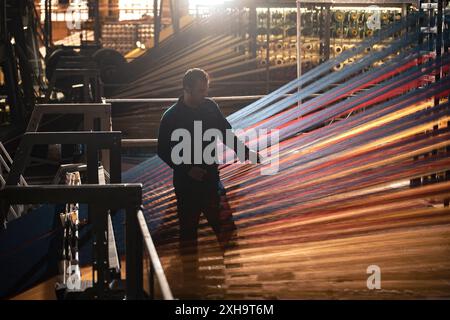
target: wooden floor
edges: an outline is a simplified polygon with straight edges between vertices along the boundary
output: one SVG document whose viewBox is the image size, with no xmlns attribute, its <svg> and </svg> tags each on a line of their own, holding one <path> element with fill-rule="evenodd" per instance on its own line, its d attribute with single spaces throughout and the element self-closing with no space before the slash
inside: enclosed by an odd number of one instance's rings
<svg viewBox="0 0 450 320">
<path fill-rule="evenodd" d="M 12 298 L 12 300 L 56 300 L 55 289 L 55 283 L 58 277 L 54 277 L 50 279 L 37 285 L 30 289 L 23 292 Z"/>
<path fill-rule="evenodd" d="M 56 300 L 55 288 L 55 284 L 59 277 L 55 276 L 37 285 L 32 288 L 21 293 L 12 298 L 12 300 Z M 82 267 L 81 270 L 82 280 L 92 280 L 92 267 Z"/>
<path fill-rule="evenodd" d="M 303 227 L 292 234 L 293 241 L 274 242 L 269 247 L 266 242 L 277 236 L 267 233 L 267 237 L 260 239 L 261 245 L 256 244 L 254 238 L 246 238 L 246 230 L 242 230 L 238 240 L 238 247 L 227 252 L 224 258 L 211 241 L 211 236 L 200 237 L 200 280 L 193 283 L 184 283 L 180 260 L 175 244 L 163 246 L 158 248 L 163 266 L 175 297 L 181 299 L 382 299 L 450 299 L 450 208 L 427 206 L 428 210 L 408 214 L 400 210 L 395 214 L 388 212 L 379 212 L 375 215 L 365 215 L 332 221 L 317 222 L 309 226 L 306 222 Z M 15 297 L 14 299 L 55 299 L 54 290 L 55 277 Z M 367 286 L 367 268 L 371 265 L 378 265 L 381 271 L 381 289 L 369 290 Z M 82 269 L 83 279 L 91 279 L 91 269 L 87 267 Z M 356 231 L 349 234 L 333 232 L 338 230 L 344 231 L 349 229 Z M 122 259 L 122 271 L 125 272 L 125 263 Z M 145 276 L 144 283 L 147 288 L 148 280 Z M 251 245 L 246 243 L 252 239 Z"/>
<path fill-rule="evenodd" d="M 236 250 L 223 258 L 218 255 L 203 253 L 200 270 L 204 280 L 191 288 L 181 287 L 179 264 L 176 256 L 164 256 L 162 260 L 175 296 L 183 298 L 198 297 L 197 293 L 201 291 L 201 298 L 210 299 L 388 299 L 450 299 L 450 210 L 445 217 L 441 217 L 440 223 L 433 226 L 418 226 L 385 231 L 381 230 L 371 234 L 320 240 L 294 244 L 280 245 L 273 248 L 273 252 L 253 248 Z M 371 265 L 378 265 L 381 270 L 381 290 L 368 290 L 367 285 L 367 268 Z"/>
</svg>

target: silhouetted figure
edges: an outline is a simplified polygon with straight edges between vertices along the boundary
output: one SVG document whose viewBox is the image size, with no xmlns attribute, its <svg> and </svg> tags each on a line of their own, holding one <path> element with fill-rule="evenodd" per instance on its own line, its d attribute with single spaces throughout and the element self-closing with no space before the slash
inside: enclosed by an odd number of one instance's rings
<svg viewBox="0 0 450 320">
<path fill-rule="evenodd" d="M 220 200 L 224 193 L 223 187 L 220 181 L 217 162 L 210 164 L 206 163 L 202 156 L 205 148 L 212 141 L 201 141 L 201 149 L 195 149 L 194 138 L 201 138 L 207 129 L 218 129 L 221 133 L 224 142 L 236 152 L 242 147 L 245 151 L 245 157 L 241 161 L 254 158 L 249 154 L 254 153 L 233 134 L 231 142 L 225 139 L 227 129 L 232 129 L 230 124 L 223 115 L 218 106 L 213 100 L 206 98 L 209 86 L 209 75 L 201 69 L 190 69 L 185 74 L 183 80 L 183 94 L 174 105 L 165 112 L 161 120 L 158 137 L 158 154 L 173 170 L 173 183 L 177 200 L 177 212 L 180 229 L 180 252 L 182 257 L 184 274 L 196 277 L 198 266 L 197 231 L 201 212 L 204 214 L 215 233 L 221 248 L 224 251 L 236 228 L 230 214 L 221 215 Z M 190 161 L 179 164 L 175 164 L 172 158 L 172 148 L 181 141 L 172 141 L 172 133 L 177 129 L 185 129 L 191 136 L 189 147 L 191 154 Z M 201 135 L 194 131 L 194 121 L 201 121 Z M 201 163 L 193 164 L 196 151 L 198 157 L 200 152 Z M 257 153 L 255 158 L 260 159 Z"/>
</svg>

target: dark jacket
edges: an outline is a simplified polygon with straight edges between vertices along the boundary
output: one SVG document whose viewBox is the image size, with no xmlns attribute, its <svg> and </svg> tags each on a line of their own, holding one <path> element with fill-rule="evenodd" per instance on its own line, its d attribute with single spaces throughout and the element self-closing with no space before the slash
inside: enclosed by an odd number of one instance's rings
<svg viewBox="0 0 450 320">
<path fill-rule="evenodd" d="M 203 161 L 199 164 L 194 164 L 194 139 L 196 139 L 194 135 L 194 121 L 201 121 L 202 125 L 202 130 L 200 140 L 201 142 L 204 132 L 208 129 L 214 128 L 220 130 L 224 141 L 226 137 L 226 130 L 232 128 L 230 124 L 223 115 L 218 105 L 212 100 L 208 98 L 199 106 L 195 108 L 187 106 L 183 101 L 183 97 L 180 97 L 177 103 L 172 106 L 163 114 L 160 125 L 158 137 L 158 156 L 174 170 L 174 180 L 190 182 L 194 180 L 187 175 L 192 166 L 198 166 L 207 170 L 207 174 L 205 182 L 218 180 L 219 175 L 217 163 L 211 164 L 207 164 Z M 172 131 L 179 128 L 187 129 L 191 136 L 191 159 L 190 163 L 174 164 L 171 158 L 172 147 L 180 142 L 171 140 Z M 238 145 L 243 145 L 241 141 L 233 134 L 234 140 L 234 150 L 238 151 Z M 202 155 L 205 148 L 212 141 L 202 142 Z M 246 152 L 246 158 L 248 158 L 249 149 L 244 145 Z M 230 141 L 225 141 L 230 143 L 229 147 L 232 147 Z"/>
</svg>

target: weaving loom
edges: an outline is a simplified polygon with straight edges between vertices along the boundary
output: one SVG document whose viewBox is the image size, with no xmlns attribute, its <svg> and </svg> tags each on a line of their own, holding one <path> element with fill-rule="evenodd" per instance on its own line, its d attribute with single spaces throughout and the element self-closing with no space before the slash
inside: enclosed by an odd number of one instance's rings
<svg viewBox="0 0 450 320">
<path fill-rule="evenodd" d="M 211 88 L 213 93 L 228 91 L 233 87 L 242 91 L 244 86 L 255 86 L 255 79 L 246 77 L 257 74 L 264 74 L 265 68 L 256 68 L 257 57 L 253 57 L 243 49 L 249 44 L 250 40 L 236 34 L 237 30 L 238 13 L 223 13 L 218 16 L 212 16 L 197 22 L 184 29 L 182 36 L 168 39 L 160 44 L 159 48 L 133 61 L 123 69 L 123 73 L 130 78 L 130 82 L 114 92 L 114 98 L 122 98 L 131 96 L 135 98 L 144 97 L 176 96 L 180 92 L 179 74 L 184 72 L 188 66 L 194 64 L 210 71 L 214 78 L 215 88 Z M 295 62 L 280 66 L 270 66 L 271 70 L 284 70 L 290 67 L 295 67 Z M 260 86 L 265 86 L 265 82 L 261 82 Z"/>
<path fill-rule="evenodd" d="M 199 230 L 200 270 L 204 277 L 199 289 L 179 286 L 178 225 L 171 170 L 156 156 L 142 163 L 124 174 L 123 181 L 144 183 L 143 200 L 146 218 L 175 296 L 188 298 L 193 290 L 201 290 L 201 296 L 208 299 L 221 298 L 291 299 L 308 298 L 448 298 L 450 294 L 450 220 L 448 202 L 450 195 L 450 158 L 449 103 L 450 85 L 449 76 L 450 58 L 448 51 L 437 57 L 418 44 L 417 15 L 410 15 L 335 58 L 326 62 L 263 98 L 227 117 L 234 129 L 279 129 L 279 172 L 270 176 L 260 175 L 261 166 L 250 164 L 226 164 L 221 166 L 221 178 L 227 190 L 223 205 L 225 214 L 232 214 L 238 233 L 233 246 L 223 257 L 219 254 L 217 239 L 202 217 Z M 369 290 L 366 285 L 367 268 L 372 265 L 380 266 L 383 287 L 379 290 Z M 387 44 L 385 49 L 366 55 L 365 49 L 388 40 L 391 35 L 402 30 L 404 34 L 402 38 Z M 331 72 L 334 66 L 350 58 L 356 61 L 337 72 Z M 269 158 L 274 145 L 265 149 Z M 423 182 L 418 185 L 413 184 L 414 179 Z"/>
</svg>

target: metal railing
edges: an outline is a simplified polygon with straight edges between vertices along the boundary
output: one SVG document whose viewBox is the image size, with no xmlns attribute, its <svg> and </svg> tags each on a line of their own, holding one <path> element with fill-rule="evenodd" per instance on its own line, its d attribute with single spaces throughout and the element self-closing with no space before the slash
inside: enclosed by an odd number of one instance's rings
<svg viewBox="0 0 450 320">
<path fill-rule="evenodd" d="M 105 98 L 102 102 L 109 103 L 152 103 L 177 102 L 179 98 Z M 262 98 L 267 95 L 245 95 L 243 96 L 227 96 L 211 97 L 212 100 L 220 102 L 229 101 L 248 101 L 257 100 Z M 291 96 L 293 94 L 283 94 L 285 95 L 280 95 L 280 99 Z"/>
<path fill-rule="evenodd" d="M 78 115 L 78 114 L 83 116 L 83 131 L 94 131 L 96 121 L 98 118 L 100 131 L 112 131 L 111 112 L 111 105 L 106 103 L 92 103 L 80 104 L 76 104 L 39 104 L 35 105 L 26 130 L 28 132 L 37 132 L 40 124 L 44 115 L 64 115 L 71 114 Z M 108 172 L 110 171 L 109 162 L 109 154 L 107 150 L 101 150 L 101 157 L 105 168 Z"/>
<path fill-rule="evenodd" d="M 156 277 L 161 289 L 163 299 L 168 300 L 174 299 L 157 252 L 140 207 L 142 196 L 142 184 L 111 184 L 105 185 L 55 186 L 40 185 L 30 186 L 8 186 L 0 191 L 0 210 L 4 215 L 4 209 L 13 204 L 71 203 L 87 203 L 92 209 L 90 215 L 93 221 L 95 258 L 92 265 L 97 265 L 96 276 L 93 280 L 95 294 L 94 298 L 108 298 L 108 274 L 107 270 L 108 254 L 107 240 L 104 236 L 107 229 L 108 210 L 126 209 L 125 239 L 126 243 L 126 299 L 145 299 L 143 280 L 143 253 L 144 247 L 150 258 L 151 267 L 149 272 L 150 290 L 148 298 L 155 299 L 154 285 Z"/>
<path fill-rule="evenodd" d="M 4 174 L 8 175 L 10 173 L 12 165 L 13 165 L 13 161 L 2 142 L 0 142 L 0 189 L 4 188 L 6 184 L 6 180 Z M 12 206 L 9 208 L 8 217 L 10 220 L 18 218 L 27 210 L 27 207 L 19 205 L 15 206 Z M 27 186 L 27 183 L 22 175 L 20 175 L 19 180 L 19 185 Z"/>
<path fill-rule="evenodd" d="M 142 210 L 138 210 L 137 215 L 138 222 L 140 230 L 142 234 L 142 239 L 150 259 L 149 282 L 149 295 L 152 300 L 155 296 L 154 277 L 156 274 L 161 291 L 164 300 L 172 300 L 174 299 L 164 272 L 151 236 L 144 216 Z"/>
<path fill-rule="evenodd" d="M 111 104 L 116 103 L 174 103 L 178 101 L 178 98 L 105 98 L 102 102 Z M 127 148 L 150 147 L 156 147 L 158 141 L 155 137 L 151 139 L 122 139 L 122 147 Z M 244 96 L 228 96 L 210 97 L 215 101 L 219 102 L 240 101 L 253 101 L 265 97 L 265 95 L 246 95 Z M 293 94 L 283 94 L 285 95 L 280 95 L 280 99 L 291 96 Z"/>
<path fill-rule="evenodd" d="M 0 191 L 0 221 L 5 222 L 10 205 L 18 204 L 69 203 L 88 203 L 89 219 L 93 226 L 94 250 L 93 270 L 96 275 L 93 279 L 95 298 L 107 298 L 110 291 L 108 284 L 111 279 L 108 270 L 109 253 L 108 248 L 108 212 L 125 208 L 126 214 L 125 234 L 126 262 L 126 299 L 142 299 L 146 297 L 143 288 L 143 254 L 144 244 L 150 258 L 152 267 L 149 275 L 150 281 L 153 285 L 155 275 L 162 289 L 164 299 L 174 299 L 165 276 L 150 234 L 141 210 L 142 196 L 142 184 L 121 184 L 121 132 L 63 132 L 53 133 L 39 132 L 37 133 L 25 133 L 15 155 L 12 167 L 7 179 L 5 188 Z M 46 185 L 30 186 L 21 186 L 17 185 L 28 161 L 34 144 L 85 144 L 87 148 L 87 160 L 88 184 L 77 186 Z M 111 155 L 109 164 L 111 168 L 110 177 L 112 184 L 104 185 L 98 185 L 98 156 L 101 149 L 109 149 Z M 149 298 L 154 298 L 154 290 L 150 289 Z"/>
<path fill-rule="evenodd" d="M 74 114 L 79 114 L 83 115 L 84 121 L 84 131 L 89 131 L 94 130 L 95 119 L 100 119 L 100 131 L 111 131 L 111 105 L 107 103 L 89 103 L 83 104 L 78 103 L 74 104 L 37 104 L 34 108 L 26 132 L 36 132 L 38 128 L 43 116 L 47 114 L 59 115 Z"/>
</svg>

